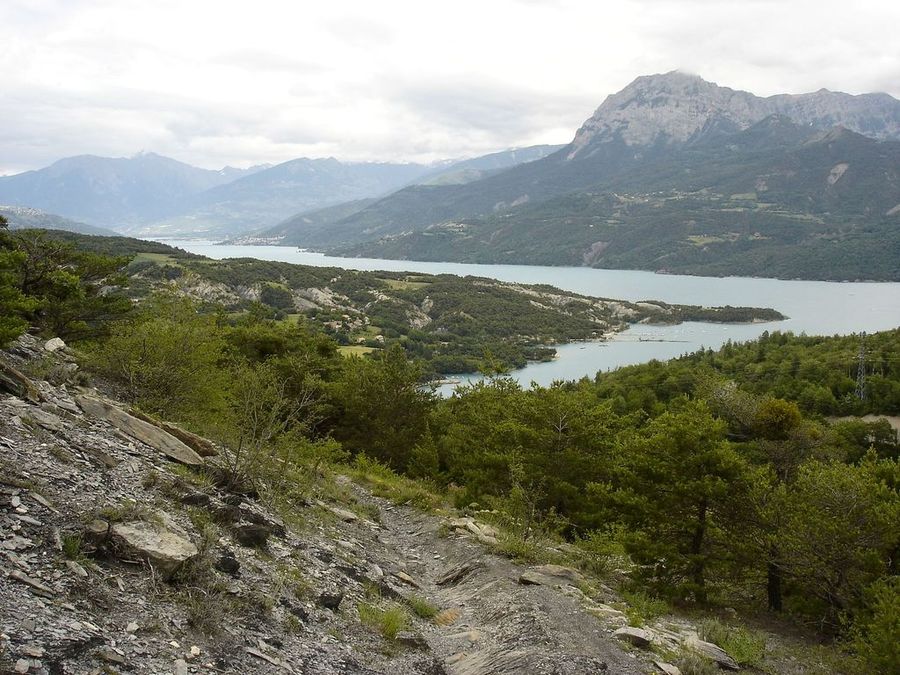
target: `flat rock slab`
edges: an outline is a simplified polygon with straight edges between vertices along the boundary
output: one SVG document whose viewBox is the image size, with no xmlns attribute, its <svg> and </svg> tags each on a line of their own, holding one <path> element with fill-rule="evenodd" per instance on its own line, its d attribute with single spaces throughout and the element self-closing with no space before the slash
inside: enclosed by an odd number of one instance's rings
<svg viewBox="0 0 900 675">
<path fill-rule="evenodd" d="M 627 642 L 636 647 L 646 647 L 650 645 L 652 637 L 649 632 L 635 627 L 626 626 L 618 629 L 613 632 L 613 636 L 620 640 Z"/>
<path fill-rule="evenodd" d="M 521 573 L 518 579 L 518 583 L 525 585 L 543 585 L 547 586 L 566 585 L 576 585 L 584 579 L 578 571 L 562 566 L 549 564 L 535 567 Z"/>
<path fill-rule="evenodd" d="M 107 421 L 125 433 L 166 455 L 169 458 L 186 465 L 198 466 L 203 464 L 203 459 L 192 449 L 166 431 L 154 425 L 139 419 L 111 404 L 96 398 L 79 394 L 75 399 L 78 404 L 85 413 Z"/>
<path fill-rule="evenodd" d="M 686 646 L 716 662 L 721 669 L 736 671 L 741 669 L 736 661 L 721 648 L 715 644 L 692 637 L 685 641 Z"/>
<path fill-rule="evenodd" d="M 217 449 L 213 443 L 207 439 L 184 429 L 177 425 L 168 421 L 158 420 L 137 410 L 132 409 L 132 414 L 139 419 L 155 426 L 167 432 L 195 451 L 201 457 L 217 456 L 219 454 Z"/>
<path fill-rule="evenodd" d="M 184 537 L 169 530 L 160 523 L 141 521 L 115 523 L 110 528 L 110 537 L 113 543 L 145 559 L 168 579 L 182 564 L 198 555 L 197 547 Z"/>
</svg>

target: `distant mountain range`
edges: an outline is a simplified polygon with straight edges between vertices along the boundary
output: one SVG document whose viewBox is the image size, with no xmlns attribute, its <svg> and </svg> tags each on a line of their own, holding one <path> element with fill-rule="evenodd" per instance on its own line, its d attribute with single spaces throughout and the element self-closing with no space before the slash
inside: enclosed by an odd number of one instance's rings
<svg viewBox="0 0 900 675">
<path fill-rule="evenodd" d="M 59 230 L 83 234 L 106 236 L 114 236 L 118 234 L 112 230 L 83 223 L 29 207 L 0 205 L 0 216 L 6 218 L 10 229 L 46 229 Z"/>
<path fill-rule="evenodd" d="M 262 233 L 284 236 L 283 242 L 345 255 L 479 262 L 585 265 L 706 274 L 744 274 L 787 277 L 900 279 L 900 102 L 883 93 L 855 96 L 823 90 L 812 94 L 761 98 L 706 82 L 698 77 L 676 72 L 640 78 L 604 102 L 564 148 L 545 157 L 462 185 L 416 185 L 333 219 L 320 219 Z"/>
<path fill-rule="evenodd" d="M 562 146 L 538 146 L 495 153 L 474 159 L 436 164 L 346 163 L 333 159 L 296 159 L 273 166 L 263 165 L 244 170 L 230 167 L 217 171 L 202 169 L 147 152 L 128 159 L 85 156 L 63 159 L 44 169 L 0 178 L 0 203 L 34 208 L 130 234 L 160 236 L 187 236 L 217 238 L 239 236 L 279 222 L 293 215 L 349 201 L 383 196 L 420 180 L 436 184 L 460 184 L 483 177 L 518 163 L 542 157 Z"/>
<path fill-rule="evenodd" d="M 434 260 L 625 267 L 671 272 L 841 279 L 900 279 L 900 102 L 886 94 L 853 95 L 825 90 L 807 94 L 763 97 L 717 85 L 694 75 L 675 72 L 638 78 L 621 91 L 608 97 L 565 146 L 537 146 L 436 165 L 340 162 L 333 159 L 297 159 L 274 166 L 208 171 L 150 154 L 128 159 L 73 157 L 38 171 L 0 178 L 0 203 L 34 207 L 90 224 L 142 236 L 189 236 L 296 245 L 338 254 Z"/>
</svg>

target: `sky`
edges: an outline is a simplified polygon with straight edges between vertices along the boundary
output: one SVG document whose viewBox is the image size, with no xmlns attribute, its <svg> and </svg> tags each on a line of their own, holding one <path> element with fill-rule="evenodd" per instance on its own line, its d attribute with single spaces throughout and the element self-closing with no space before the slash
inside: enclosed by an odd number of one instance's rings
<svg viewBox="0 0 900 675">
<path fill-rule="evenodd" d="M 568 142 L 606 96 L 621 89 L 637 76 L 680 69 L 724 85 L 762 95 L 831 89 L 857 93 L 883 91 L 900 98 L 900 2 L 808 0 L 411 0 L 239 0 L 1 0 L 0 11 L 0 175 L 38 168 L 71 155 L 129 156 L 146 150 L 206 168 L 276 163 L 299 157 L 334 157 L 349 161 L 427 161 L 474 156 L 511 147 Z"/>
</svg>

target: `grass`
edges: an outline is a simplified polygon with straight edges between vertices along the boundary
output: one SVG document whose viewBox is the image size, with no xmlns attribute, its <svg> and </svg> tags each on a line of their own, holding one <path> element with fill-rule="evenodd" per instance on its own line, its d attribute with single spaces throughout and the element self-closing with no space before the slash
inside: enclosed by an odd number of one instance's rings
<svg viewBox="0 0 900 675">
<path fill-rule="evenodd" d="M 765 656 L 765 639 L 761 634 L 739 626 L 730 626 L 714 618 L 703 620 L 698 627 L 698 633 L 703 640 L 714 643 L 726 651 L 739 665 L 756 667 L 761 664 Z"/>
<path fill-rule="evenodd" d="M 671 609 L 668 603 L 660 599 L 651 596 L 642 591 L 626 592 L 622 593 L 624 603 L 617 603 L 617 608 L 624 612 L 628 620 L 629 625 L 635 627 L 641 627 L 666 614 L 670 613 Z"/>
<path fill-rule="evenodd" d="M 416 595 L 412 595 L 406 599 L 406 601 L 413 613 L 420 618 L 428 620 L 432 619 L 439 613 L 439 608 L 432 604 L 424 597 Z"/>
<path fill-rule="evenodd" d="M 117 505 L 106 506 L 101 508 L 97 513 L 98 517 L 111 523 L 137 521 L 158 522 L 160 516 L 144 505 L 132 500 L 126 500 Z"/>
<path fill-rule="evenodd" d="M 84 559 L 82 548 L 83 544 L 83 539 L 81 534 L 73 533 L 68 533 L 61 536 L 62 554 L 68 559 L 78 562 Z"/>
<path fill-rule="evenodd" d="M 393 603 L 383 606 L 362 602 L 357 604 L 357 609 L 361 623 L 377 631 L 387 640 L 395 640 L 399 633 L 410 626 L 410 617 L 404 608 Z"/>
<path fill-rule="evenodd" d="M 338 350 L 341 355 L 345 357 L 358 356 L 362 356 L 378 350 L 376 348 L 362 345 L 345 345 L 339 347 Z"/>
<path fill-rule="evenodd" d="M 442 507 L 443 501 L 436 491 L 431 490 L 427 484 L 398 475 L 389 468 L 376 461 L 359 454 L 354 464 L 349 470 L 350 474 L 356 481 L 369 487 L 374 495 L 380 497 L 388 499 L 395 504 L 411 505 L 424 511 L 434 511 Z"/>
<path fill-rule="evenodd" d="M 680 669 L 682 675 L 717 675 L 720 671 L 714 662 L 693 650 L 685 650 L 681 654 L 675 661 L 675 665 Z"/>
<path fill-rule="evenodd" d="M 413 290 L 425 287 L 430 286 L 430 282 L 390 279 L 379 279 L 382 281 L 392 290 Z"/>
</svg>

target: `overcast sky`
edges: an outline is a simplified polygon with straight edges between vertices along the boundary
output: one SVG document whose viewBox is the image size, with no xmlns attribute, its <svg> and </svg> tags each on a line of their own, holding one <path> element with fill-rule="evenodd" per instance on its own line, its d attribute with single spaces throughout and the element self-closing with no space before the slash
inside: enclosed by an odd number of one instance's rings
<svg viewBox="0 0 900 675">
<path fill-rule="evenodd" d="M 851 92 L 885 91 L 900 98 L 900 4 L 897 0 L 840 2 L 829 0 L 457 0 L 448 3 L 423 0 L 318 0 L 1 0 L 0 15 L 0 174 L 33 169 L 74 154 L 129 156 L 145 149 L 211 169 L 326 155 L 346 160 L 428 160 L 475 155 L 514 146 L 566 142 L 607 95 L 624 87 L 638 75 L 682 69 L 718 83 L 764 95 L 812 91 L 823 87 Z"/>
</svg>

